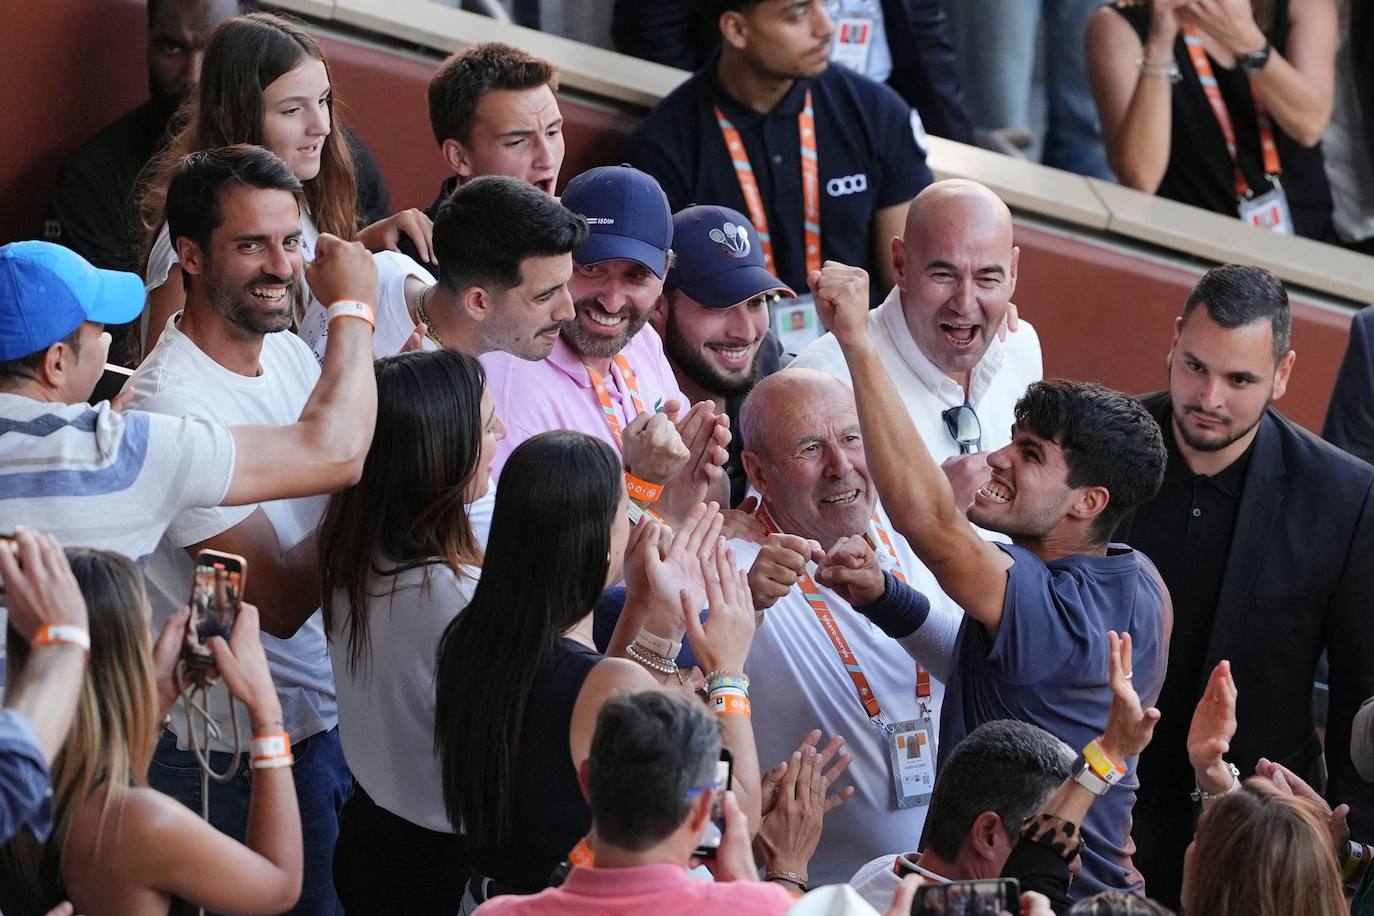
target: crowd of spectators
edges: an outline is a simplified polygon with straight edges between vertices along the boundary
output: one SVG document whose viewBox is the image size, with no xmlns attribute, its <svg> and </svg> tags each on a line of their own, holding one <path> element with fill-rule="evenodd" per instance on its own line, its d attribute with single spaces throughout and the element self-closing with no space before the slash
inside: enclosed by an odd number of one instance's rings
<svg viewBox="0 0 1374 916">
<path fill-rule="evenodd" d="M 1356 318 L 1323 441 L 1277 411 L 1296 366 L 1288 292 L 1261 267 L 1216 265 L 1178 305 L 1161 391 L 1133 396 L 1086 381 L 1044 378 L 1040 335 L 1013 303 L 1021 264 L 1010 209 L 972 180 L 932 180 L 925 128 L 959 139 L 1019 119 L 1041 4 L 1005 16 L 972 1 L 949 19 L 934 0 L 732 0 L 616 6 L 617 38 L 694 72 L 631 136 L 624 163 L 561 177 L 564 143 L 555 68 L 507 44 L 477 44 L 444 61 L 428 86 L 429 127 L 451 173 L 431 207 L 394 212 L 366 146 L 343 125 L 326 54 L 301 22 L 213 0 L 149 2 L 150 99 L 71 156 L 55 192 L 49 238 L 0 246 L 0 599 L 9 614 L 0 745 L 0 909 L 15 914 L 301 913 L 904 913 L 941 886 L 1009 879 L 1020 914 L 1358 915 L 1374 912 L 1374 607 L 1374 350 L 1367 311 Z M 1121 0 L 1109 6 L 1046 0 L 1046 42 L 1070 49 L 1052 68 L 1050 162 L 1129 183 L 1282 231 L 1365 245 L 1364 220 L 1341 190 L 1369 171 L 1363 123 L 1366 10 L 1354 0 Z M 232 628 L 206 640 L 188 596 L 204 552 L 239 566 Z M 990 63 L 972 22 L 995 23 L 1021 49 Z M 116 399 L 93 400 L 108 361 L 134 368 Z M 1323 165 L 1319 142 L 1335 107 L 1343 159 Z M 1095 141 L 1085 68 L 1102 115 L 1104 147 Z M 1320 670 L 1330 687 L 1324 720 L 1311 703 Z"/>
</svg>

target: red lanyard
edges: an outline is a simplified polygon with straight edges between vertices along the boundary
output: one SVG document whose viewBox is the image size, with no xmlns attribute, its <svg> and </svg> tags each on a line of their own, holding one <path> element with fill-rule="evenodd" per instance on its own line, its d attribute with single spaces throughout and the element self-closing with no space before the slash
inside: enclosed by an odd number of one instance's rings
<svg viewBox="0 0 1374 916">
<path fill-rule="evenodd" d="M 1185 26 L 1183 30 L 1184 41 L 1195 71 L 1223 135 L 1228 152 L 1232 161 L 1235 190 L 1241 200 L 1249 199 L 1254 192 L 1240 167 L 1234 126 L 1228 109 L 1222 96 L 1200 34 L 1194 26 Z M 1251 85 L 1265 173 L 1272 180 L 1282 172 L 1274 138 L 1273 127 L 1267 109 Z"/>
<path fill-rule="evenodd" d="M 814 113 L 810 89 L 805 94 L 804 107 L 799 116 L 799 127 L 806 265 L 808 275 L 821 267 L 820 192 Z M 763 250 L 767 271 L 777 275 L 770 232 L 760 190 L 739 132 L 717 105 L 714 111 L 735 170 L 738 182 Z"/>
<path fill-rule="evenodd" d="M 857 658 L 853 653 L 819 589 L 809 573 L 803 571 L 798 583 L 803 596 L 816 615 L 853 683 L 862 706 L 871 719 L 880 720 L 882 711 Z M 932 692 L 929 673 L 917 662 L 916 669 L 916 695 L 924 708 Z M 764 506 L 760 505 L 755 516 L 769 533 L 777 533 L 779 529 Z M 895 560 L 897 559 L 891 540 L 875 512 L 872 520 L 880 538 Z M 891 571 L 899 580 L 905 582 L 906 578 L 898 565 Z"/>
<path fill-rule="evenodd" d="M 603 377 L 588 365 L 586 370 L 595 389 L 611 434 L 618 448 L 623 451 L 623 445 L 620 419 L 612 402 Z M 619 368 L 623 382 L 632 403 L 636 416 L 645 410 L 635 377 L 627 359 L 623 354 L 618 354 L 612 358 L 614 366 Z"/>
</svg>

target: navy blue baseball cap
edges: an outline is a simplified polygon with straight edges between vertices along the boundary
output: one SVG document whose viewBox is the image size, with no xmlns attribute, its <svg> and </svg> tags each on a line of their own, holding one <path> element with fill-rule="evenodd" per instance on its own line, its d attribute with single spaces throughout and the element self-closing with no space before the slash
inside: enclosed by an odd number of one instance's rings
<svg viewBox="0 0 1374 916">
<path fill-rule="evenodd" d="M 682 210 L 673 217 L 675 248 L 677 259 L 665 282 L 665 290 L 679 289 L 692 299 L 710 308 L 728 308 L 770 291 L 795 296 L 795 292 L 766 269 L 764 254 L 757 232 L 749 219 L 737 211 L 723 206 L 695 205 Z"/>
<path fill-rule="evenodd" d="M 71 334 L 85 321 L 103 324 L 123 324 L 136 318 L 144 309 L 145 287 L 137 274 L 95 268 L 81 256 L 63 246 L 43 241 L 20 241 L 0 247 L 0 362 L 17 359 L 42 351 Z"/>
<path fill-rule="evenodd" d="M 661 279 L 665 276 L 669 249 L 673 240 L 673 219 L 666 195 L 653 177 L 628 165 L 594 168 L 572 179 L 566 187 L 561 198 L 562 205 L 586 218 L 589 230 L 587 238 L 572 254 L 575 263 L 587 265 L 618 259 L 632 260 L 643 265 Z"/>
</svg>

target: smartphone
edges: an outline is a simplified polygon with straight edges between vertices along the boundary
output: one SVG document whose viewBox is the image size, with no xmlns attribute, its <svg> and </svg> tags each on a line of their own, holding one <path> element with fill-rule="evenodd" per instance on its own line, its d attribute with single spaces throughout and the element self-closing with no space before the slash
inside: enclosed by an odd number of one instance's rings
<svg viewBox="0 0 1374 916">
<path fill-rule="evenodd" d="M 997 916 L 1003 913 L 1020 913 L 1019 882 L 1011 877 L 982 880 L 956 881 L 943 884 L 926 884 L 917 889 L 911 912 L 912 916 Z"/>
<path fill-rule="evenodd" d="M 716 767 L 713 785 L 715 790 L 715 794 L 710 816 L 694 854 L 697 858 L 705 860 L 715 860 L 725 829 L 723 805 L 724 792 L 730 788 L 733 768 L 732 754 L 728 749 L 722 748 Z"/>
<path fill-rule="evenodd" d="M 183 651 L 183 659 L 192 665 L 209 666 L 213 664 L 213 656 L 208 646 L 209 639 L 216 636 L 229 640 L 241 601 L 246 578 L 246 560 L 241 556 L 210 550 L 202 550 L 195 557 L 190 599 L 191 614 L 187 624 L 187 638 Z"/>
</svg>

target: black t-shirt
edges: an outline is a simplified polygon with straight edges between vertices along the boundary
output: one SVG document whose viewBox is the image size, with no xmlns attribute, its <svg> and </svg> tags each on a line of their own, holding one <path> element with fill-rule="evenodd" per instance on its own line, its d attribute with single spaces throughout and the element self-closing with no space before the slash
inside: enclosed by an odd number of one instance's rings
<svg viewBox="0 0 1374 916">
<path fill-rule="evenodd" d="M 1161 813 L 1190 811 L 1194 775 L 1186 753 L 1187 731 L 1207 673 L 1204 669 L 1253 445 L 1228 467 L 1210 478 L 1192 472 L 1178 448 L 1170 418 L 1162 423 L 1167 452 L 1166 472 L 1158 495 L 1135 511 L 1129 528 L 1118 531 L 1116 536 L 1151 558 L 1172 595 L 1174 614 L 1166 676 L 1156 705 L 1163 715 L 1150 744 L 1139 758 L 1138 772 L 1141 785 L 1139 803 Z"/>
<path fill-rule="evenodd" d="M 660 102 L 626 142 L 626 161 L 657 178 L 675 212 L 695 203 L 722 205 L 749 212 L 713 109 L 717 104 L 740 132 L 764 203 L 779 278 L 796 290 L 806 290 L 801 160 L 798 120 L 807 90 L 811 91 L 816 124 L 823 257 L 872 270 L 873 216 L 877 210 L 906 202 L 933 180 L 926 162 L 925 134 L 918 115 L 891 88 L 833 64 L 815 79 L 799 80 L 771 112 L 763 115 L 729 97 L 715 75 L 718 56 Z M 873 283 L 875 303 L 887 293 Z"/>
<path fill-rule="evenodd" d="M 1175 43 L 1174 56 L 1183 78 L 1172 87 L 1172 133 L 1169 163 L 1157 193 L 1163 197 L 1236 217 L 1238 206 L 1233 167 L 1223 135 L 1180 34 Z M 1295 229 L 1298 235 L 1325 241 L 1334 240 L 1331 194 L 1319 145 L 1309 148 L 1299 144 L 1272 122 L 1282 172 L 1281 179 L 1292 213 Z M 1215 78 L 1232 120 L 1240 166 L 1256 196 L 1268 192 L 1271 186 L 1265 175 L 1254 102 L 1247 74 L 1238 66 L 1228 69 L 1211 60 Z M 1284 52 L 1288 35 L 1288 0 L 1278 0 L 1267 37 L 1278 52 Z M 1128 20 L 1144 43 L 1149 33 L 1150 7 L 1112 5 L 1113 10 Z"/>
</svg>

